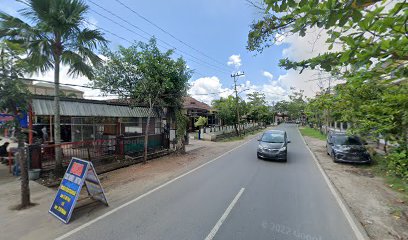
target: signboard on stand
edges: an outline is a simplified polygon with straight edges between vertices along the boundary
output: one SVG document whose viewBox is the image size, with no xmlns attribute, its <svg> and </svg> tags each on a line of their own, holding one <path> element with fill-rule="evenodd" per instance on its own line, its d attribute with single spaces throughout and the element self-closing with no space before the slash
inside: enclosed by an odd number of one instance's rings
<svg viewBox="0 0 408 240">
<path fill-rule="evenodd" d="M 92 163 L 88 161 L 83 160 L 76 158 L 72 158 L 62 181 L 58 189 L 57 194 L 53 202 L 49 211 L 50 213 L 65 223 L 68 223 L 71 217 L 74 208 L 80 194 L 82 188 L 84 184 L 87 190 L 89 196 L 93 199 L 101 202 L 108 206 L 108 203 L 104 192 Z"/>
</svg>

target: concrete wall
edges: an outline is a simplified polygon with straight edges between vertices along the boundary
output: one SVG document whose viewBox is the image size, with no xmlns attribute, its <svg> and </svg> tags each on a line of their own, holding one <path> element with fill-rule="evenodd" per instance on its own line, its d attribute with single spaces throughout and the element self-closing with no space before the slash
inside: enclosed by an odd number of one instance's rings
<svg viewBox="0 0 408 240">
<path fill-rule="evenodd" d="M 213 127 L 206 127 L 200 130 L 201 131 L 200 134 L 202 139 L 205 140 L 211 141 L 215 141 L 217 137 L 218 136 L 229 133 L 231 133 L 235 132 L 235 127 L 233 126 L 217 126 Z M 252 128 L 260 125 L 257 123 L 248 123 L 246 124 L 242 124 L 238 127 L 242 130 Z"/>
</svg>

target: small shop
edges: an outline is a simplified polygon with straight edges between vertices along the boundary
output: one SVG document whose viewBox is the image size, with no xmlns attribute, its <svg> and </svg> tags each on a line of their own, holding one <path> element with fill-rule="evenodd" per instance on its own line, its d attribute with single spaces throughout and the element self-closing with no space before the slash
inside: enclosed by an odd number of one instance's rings
<svg viewBox="0 0 408 240">
<path fill-rule="evenodd" d="M 61 136 L 62 142 L 76 142 L 102 140 L 112 139 L 118 136 L 140 136 L 145 134 L 148 113 L 148 109 L 141 107 L 131 107 L 127 105 L 102 101 L 80 99 L 62 98 L 60 102 L 60 108 Z M 52 97 L 42 96 L 35 96 L 32 101 L 32 127 L 34 131 L 33 142 L 53 142 L 54 130 L 54 101 Z M 149 134 L 159 134 L 163 132 L 162 115 L 159 111 L 153 111 L 150 122 Z"/>
</svg>

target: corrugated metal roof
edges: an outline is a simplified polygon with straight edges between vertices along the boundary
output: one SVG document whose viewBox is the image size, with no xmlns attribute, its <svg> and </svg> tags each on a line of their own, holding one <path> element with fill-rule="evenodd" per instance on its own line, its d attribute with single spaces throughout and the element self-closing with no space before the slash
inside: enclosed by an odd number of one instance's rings
<svg viewBox="0 0 408 240">
<path fill-rule="evenodd" d="M 60 101 L 60 112 L 61 116 L 72 116 L 95 117 L 101 116 L 106 117 L 148 117 L 148 108 L 138 107 L 132 107 L 120 105 L 116 105 L 100 103 L 95 103 L 72 101 Z M 32 106 L 34 114 L 38 116 L 43 115 L 54 115 L 53 105 L 55 101 L 46 99 L 32 99 Z M 154 110 L 151 117 L 158 117 L 158 113 Z"/>
</svg>

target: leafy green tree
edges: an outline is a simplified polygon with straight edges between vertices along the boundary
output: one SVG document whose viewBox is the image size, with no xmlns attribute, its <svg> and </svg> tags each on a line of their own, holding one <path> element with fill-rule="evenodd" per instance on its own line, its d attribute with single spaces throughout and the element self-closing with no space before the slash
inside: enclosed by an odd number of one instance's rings
<svg viewBox="0 0 408 240">
<path fill-rule="evenodd" d="M 248 98 L 248 104 L 247 102 L 248 108 L 248 112 L 249 118 L 255 121 L 256 122 L 266 122 L 270 119 L 269 115 L 271 114 L 268 107 L 265 99 L 265 95 L 257 92 L 247 94 Z"/>
<path fill-rule="evenodd" d="M 277 102 L 273 109 L 277 112 L 282 113 L 286 115 L 291 119 L 297 119 L 301 118 L 303 113 L 304 113 L 306 106 L 306 101 L 303 95 L 303 91 L 302 90 L 298 91 L 293 91 L 291 95 L 289 95 L 289 101 L 285 100 Z"/>
<path fill-rule="evenodd" d="M 212 103 L 213 108 L 217 110 L 218 114 L 218 116 L 222 121 L 223 125 L 234 125 L 234 126 L 237 136 L 239 136 L 239 124 L 236 113 L 237 106 L 236 101 L 237 103 L 236 98 L 232 96 L 228 96 L 227 98 L 221 98 L 218 100 L 214 100 Z M 245 102 L 241 99 L 239 99 L 238 104 L 240 111 L 241 116 L 247 114 L 247 107 Z"/>
<path fill-rule="evenodd" d="M 21 10 L 20 12 L 28 21 L 27 22 L 0 11 L 0 35 L 12 40 L 23 43 L 28 50 L 27 60 L 30 64 L 32 72 L 46 72 L 53 69 L 54 71 L 55 94 L 54 99 L 54 121 L 55 127 L 54 136 L 56 147 L 56 166 L 55 173 L 60 176 L 63 172 L 61 154 L 61 149 L 58 147 L 61 142 L 59 97 L 60 69 L 60 65 L 63 64 L 69 66 L 68 74 L 74 76 L 83 75 L 91 79 L 94 77 L 93 67 L 101 63 L 101 59 L 94 52 L 98 46 L 104 46 L 107 42 L 100 31 L 96 29 L 88 29 L 85 16 L 90 8 L 81 0 L 26 0 L 27 8 Z"/>
<path fill-rule="evenodd" d="M 104 92 L 118 95 L 122 98 L 126 99 L 134 106 L 146 105 L 149 110 L 145 132 L 144 155 L 144 161 L 147 161 L 148 132 L 150 124 L 150 118 L 155 108 L 167 107 L 180 109 L 182 103 L 182 99 L 186 94 L 189 80 L 191 76 L 191 72 L 188 68 L 185 61 L 181 58 L 174 60 L 172 57 L 174 50 L 169 50 L 162 53 L 157 46 L 156 41 L 153 37 L 148 43 L 138 42 L 127 48 L 120 45 L 119 50 L 114 52 L 108 49 L 103 49 L 103 54 L 107 59 L 104 64 L 97 68 L 94 83 L 96 87 L 101 88 Z"/>
<path fill-rule="evenodd" d="M 25 50 L 21 45 L 7 41 L 0 41 L 0 48 L 0 111 L 14 116 L 14 121 L 7 123 L 8 127 L 14 127 L 18 143 L 18 158 L 15 160 L 19 162 L 21 171 L 21 208 L 26 208 L 31 205 L 27 163 L 24 148 L 24 140 L 25 136 L 22 132 L 22 128 L 19 119 L 23 118 L 23 113 L 28 111 L 30 93 L 25 84 L 19 79 L 22 77 L 27 65 L 23 62 L 20 56 L 24 54 Z"/>
<path fill-rule="evenodd" d="M 185 147 L 187 132 L 187 128 L 189 120 L 189 119 L 186 115 L 182 113 L 181 109 L 176 109 L 175 115 L 177 127 L 176 134 L 177 145 L 176 148 L 177 150 L 184 154 L 186 151 Z"/>
<path fill-rule="evenodd" d="M 194 124 L 195 127 L 201 127 L 199 128 L 206 126 L 208 123 L 208 118 L 200 116 Z"/>
<path fill-rule="evenodd" d="M 270 46 L 283 36 L 298 34 L 302 37 L 306 35 L 308 29 L 326 32 L 329 37 L 325 40 L 329 45 L 328 51 L 318 56 L 300 61 L 293 61 L 287 58 L 280 61 L 280 66 L 289 69 L 299 70 L 301 74 L 304 69 L 316 69 L 325 70 L 346 82 L 337 86 L 326 93 L 318 96 L 308 104 L 307 110 L 319 122 L 323 117 L 328 122 L 332 120 L 346 121 L 351 124 L 350 132 L 369 138 L 377 138 L 381 136 L 387 140 L 396 141 L 399 146 L 390 158 L 389 170 L 399 176 L 406 176 L 408 172 L 406 155 L 408 147 L 407 103 L 408 55 L 408 29 L 407 25 L 408 15 L 408 2 L 404 0 L 397 1 L 387 0 L 341 0 L 337 1 L 331 0 L 324 1 L 310 0 L 265 0 L 265 14 L 263 18 L 253 24 L 248 40 L 248 49 L 255 51 L 261 51 L 266 47 Z M 333 51 L 335 45 L 337 50 Z"/>
<path fill-rule="evenodd" d="M 368 67 L 376 66 L 370 71 L 380 71 L 379 67 L 383 68 L 382 71 L 389 73 L 393 71 L 396 76 L 407 75 L 406 70 L 401 68 L 401 64 L 391 64 L 397 61 L 407 62 L 406 47 L 408 43 L 406 21 L 407 21 L 408 5 L 407 1 L 375 0 L 341 0 L 337 1 L 331 0 L 326 1 L 308 0 L 297 1 L 293 0 L 265 0 L 266 10 L 265 16 L 260 20 L 254 23 L 248 39 L 248 49 L 261 51 L 265 47 L 271 46 L 283 36 L 293 34 L 306 35 L 307 29 L 314 28 L 326 31 L 329 35 L 327 42 L 331 44 L 330 49 L 335 45 L 342 47 L 342 51 L 328 52 L 317 57 L 298 62 L 294 62 L 287 59 L 281 60 L 281 65 L 288 69 L 292 68 L 297 69 L 313 68 L 320 67 L 328 72 L 336 68 L 349 66 L 350 64 L 354 67 Z M 385 7 L 391 3 L 391 7 Z"/>
</svg>

